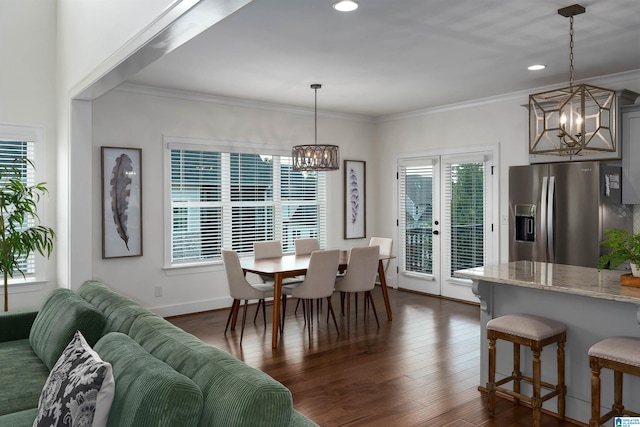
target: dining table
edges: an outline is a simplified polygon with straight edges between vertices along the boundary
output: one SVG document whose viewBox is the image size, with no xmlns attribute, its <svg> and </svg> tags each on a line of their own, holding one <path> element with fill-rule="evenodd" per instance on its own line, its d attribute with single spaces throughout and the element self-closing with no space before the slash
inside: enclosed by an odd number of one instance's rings
<svg viewBox="0 0 640 427">
<path fill-rule="evenodd" d="M 241 265 L 244 273 L 252 273 L 273 278 L 274 284 L 273 314 L 272 327 L 272 348 L 277 348 L 279 333 L 281 299 L 283 279 L 288 278 L 305 275 L 309 266 L 310 259 L 310 255 L 301 255 L 287 254 L 280 257 L 272 258 L 256 259 L 252 257 L 245 257 L 240 259 Z M 385 254 L 380 254 L 378 264 L 378 273 L 388 320 L 392 321 L 392 315 L 385 275 L 384 261 L 395 258 L 394 256 Z M 348 251 L 343 249 L 340 253 L 339 267 L 338 272 L 344 272 L 348 267 Z M 235 315 L 232 322 L 235 323 Z"/>
</svg>

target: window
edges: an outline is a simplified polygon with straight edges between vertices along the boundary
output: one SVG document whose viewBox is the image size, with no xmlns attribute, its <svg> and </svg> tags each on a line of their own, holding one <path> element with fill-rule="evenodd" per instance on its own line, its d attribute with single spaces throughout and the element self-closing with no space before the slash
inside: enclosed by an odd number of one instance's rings
<svg viewBox="0 0 640 427">
<path fill-rule="evenodd" d="M 403 271 L 429 275 L 433 274 L 433 191 L 434 165 L 426 159 L 422 164 L 401 166 L 399 170 L 400 176 L 400 226 L 403 231 L 402 236 L 405 262 Z"/>
<path fill-rule="evenodd" d="M 454 271 L 488 264 L 497 258 L 497 233 L 492 233 L 498 210 L 493 196 L 497 189 L 497 178 L 492 175 L 498 150 L 496 146 L 453 149 L 447 151 L 427 153 L 398 159 L 398 257 L 399 287 L 406 289 L 470 301 L 477 301 L 471 290 L 471 281 L 454 277 Z"/>
<path fill-rule="evenodd" d="M 284 252 L 293 252 L 295 238 L 317 237 L 323 244 L 326 238 L 325 178 L 323 173 L 293 171 L 291 158 L 279 154 L 255 152 L 251 147 L 237 147 L 192 145 L 169 142 L 170 163 L 171 243 L 169 254 L 169 265 L 220 260 L 221 248 L 228 248 L 243 253 L 252 252 L 253 241 L 270 240 L 281 240 Z"/>
<path fill-rule="evenodd" d="M 25 185 L 32 185 L 43 180 L 35 173 L 42 173 L 43 161 L 38 162 L 37 150 L 43 145 L 43 129 L 17 126 L 0 125 L 0 167 L 18 167 L 21 171 Z M 24 272 L 25 278 L 18 271 L 14 271 L 14 277 L 10 279 L 10 283 L 22 283 L 26 281 L 44 280 L 46 275 L 44 259 L 32 253 L 29 257 L 20 260 L 20 268 Z M 22 163 L 13 163 L 17 159 L 28 159 L 32 161 L 36 168 Z M 38 214 L 42 223 L 44 220 L 43 206 L 38 206 Z M 30 218 L 25 227 L 33 225 L 34 219 Z"/>
<path fill-rule="evenodd" d="M 476 162 L 445 163 L 445 191 L 446 231 L 445 235 L 449 236 L 449 247 L 446 253 L 450 258 L 449 269 L 446 273 L 448 278 L 453 277 L 453 272 L 457 270 L 476 267 L 483 265 L 485 260 L 485 215 L 486 191 L 485 166 L 484 161 L 474 161 Z"/>
</svg>

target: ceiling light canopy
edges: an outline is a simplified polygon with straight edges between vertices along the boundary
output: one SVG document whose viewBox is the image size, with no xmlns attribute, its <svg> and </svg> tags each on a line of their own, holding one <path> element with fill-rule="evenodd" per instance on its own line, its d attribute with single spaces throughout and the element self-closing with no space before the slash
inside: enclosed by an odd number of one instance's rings
<svg viewBox="0 0 640 427">
<path fill-rule="evenodd" d="M 565 88 L 529 95 L 529 154 L 581 155 L 596 152 L 616 152 L 616 144 L 614 132 L 614 119 L 616 104 L 616 95 L 614 91 L 584 84 L 573 85 L 574 69 L 573 63 L 574 33 L 573 26 L 574 16 L 584 13 L 586 9 L 582 6 L 577 4 L 557 10 L 559 15 L 570 18 L 570 27 L 569 86 Z"/>
<path fill-rule="evenodd" d="M 336 10 L 342 12 L 348 12 L 356 10 L 359 6 L 359 5 L 356 1 L 350 0 L 342 0 L 334 3 L 332 7 Z"/>
<path fill-rule="evenodd" d="M 297 145 L 292 148 L 292 156 L 293 170 L 298 171 L 330 171 L 339 169 L 339 148 L 337 145 L 317 144 L 317 90 L 321 88 L 321 84 L 312 84 L 311 87 L 315 93 L 315 105 L 314 109 L 315 125 L 315 145 Z"/>
</svg>

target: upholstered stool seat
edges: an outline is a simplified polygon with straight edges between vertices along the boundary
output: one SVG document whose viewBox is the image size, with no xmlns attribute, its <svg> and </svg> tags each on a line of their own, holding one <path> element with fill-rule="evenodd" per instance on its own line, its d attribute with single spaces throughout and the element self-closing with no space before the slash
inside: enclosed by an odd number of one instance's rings
<svg viewBox="0 0 640 427">
<path fill-rule="evenodd" d="M 614 337 L 605 339 L 593 345 L 588 352 L 592 374 L 592 415 L 588 426 L 593 427 L 600 426 L 608 420 L 615 416 L 627 415 L 634 416 L 640 416 L 640 414 L 625 409 L 622 402 L 623 394 L 623 373 L 640 376 L 640 338 L 630 337 Z M 600 395 L 601 389 L 600 372 L 603 367 L 614 371 L 614 403 L 611 411 L 600 418 Z"/>
<path fill-rule="evenodd" d="M 557 414 L 559 419 L 564 419 L 566 388 L 564 381 L 564 344 L 566 340 L 566 327 L 563 323 L 538 316 L 522 314 L 503 315 L 489 321 L 486 326 L 489 345 L 489 377 L 487 385 L 489 402 L 488 403 L 489 415 L 493 417 L 495 410 L 495 397 L 497 392 L 513 397 L 517 404 L 520 400 L 530 403 L 533 409 L 533 423 L 534 427 L 540 426 L 542 402 L 557 396 Z M 501 339 L 513 343 L 513 371 L 511 375 L 498 381 L 495 380 L 496 370 L 496 339 Z M 540 354 L 544 346 L 553 343 L 557 343 L 557 384 L 551 384 L 541 380 L 541 369 Z M 533 355 L 533 377 L 524 376 L 520 370 L 520 345 L 530 347 Z M 533 396 L 525 396 L 519 391 L 522 380 L 533 385 Z M 513 380 L 513 389 L 508 389 L 501 386 Z M 542 396 L 541 391 L 543 387 L 551 391 Z"/>
</svg>

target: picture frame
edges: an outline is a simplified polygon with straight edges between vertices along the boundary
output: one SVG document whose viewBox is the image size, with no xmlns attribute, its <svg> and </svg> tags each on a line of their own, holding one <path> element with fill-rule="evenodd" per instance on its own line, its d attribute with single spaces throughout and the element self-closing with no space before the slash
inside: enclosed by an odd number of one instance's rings
<svg viewBox="0 0 640 427">
<path fill-rule="evenodd" d="M 360 239 L 366 237 L 366 162 L 357 160 L 344 160 L 344 239 Z"/>
<path fill-rule="evenodd" d="M 101 178 L 102 200 L 102 259 L 142 256 L 143 252 L 142 213 L 142 177 L 141 148 L 110 147 L 102 146 L 101 151 Z"/>
</svg>

